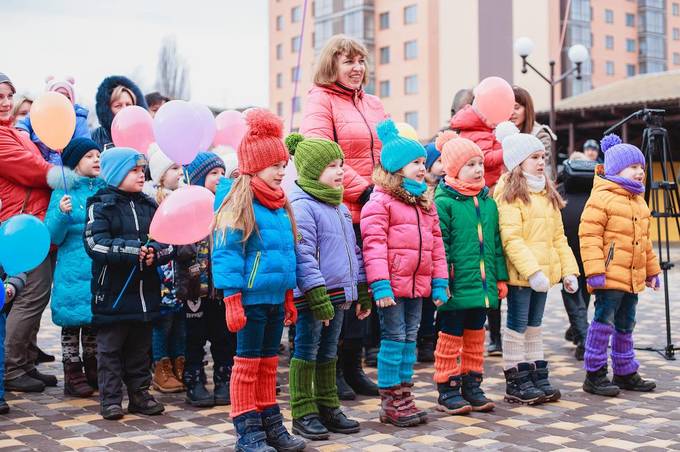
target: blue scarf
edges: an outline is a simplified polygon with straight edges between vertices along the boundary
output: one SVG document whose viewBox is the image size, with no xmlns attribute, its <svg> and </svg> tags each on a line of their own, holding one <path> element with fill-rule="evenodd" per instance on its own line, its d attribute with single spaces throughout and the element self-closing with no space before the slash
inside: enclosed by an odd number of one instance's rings
<svg viewBox="0 0 680 452">
<path fill-rule="evenodd" d="M 407 178 L 403 178 L 402 187 L 409 193 L 414 196 L 418 197 L 422 195 L 427 189 L 427 184 L 423 182 L 418 182 L 415 180 Z"/>
<path fill-rule="evenodd" d="M 605 176 L 605 180 L 606 179 L 615 183 L 619 185 L 626 190 L 632 194 L 637 195 L 641 194 L 645 192 L 645 187 L 642 183 L 626 178 L 619 176 Z"/>
</svg>

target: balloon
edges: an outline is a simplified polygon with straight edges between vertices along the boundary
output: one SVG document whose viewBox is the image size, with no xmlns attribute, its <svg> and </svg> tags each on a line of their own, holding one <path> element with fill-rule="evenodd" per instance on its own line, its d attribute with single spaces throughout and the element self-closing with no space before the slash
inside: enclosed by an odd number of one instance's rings
<svg viewBox="0 0 680 452">
<path fill-rule="evenodd" d="M 213 143 L 214 146 L 223 145 L 228 145 L 235 149 L 237 149 L 246 131 L 246 123 L 243 114 L 237 111 L 231 111 L 227 110 L 220 113 L 216 118 L 217 133 L 214 138 Z"/>
<path fill-rule="evenodd" d="M 203 130 L 201 142 L 199 146 L 199 151 L 204 151 L 209 150 L 213 142 L 216 132 L 216 123 L 215 118 L 211 110 L 207 106 L 199 104 L 192 103 L 192 105 L 199 117 Z"/>
<path fill-rule="evenodd" d="M 126 107 L 116 114 L 111 125 L 111 133 L 114 144 L 119 147 L 128 147 L 147 155 L 150 144 L 155 142 L 153 126 L 153 119 L 147 110 L 139 106 L 135 105 Z"/>
<path fill-rule="evenodd" d="M 414 140 L 418 141 L 419 139 L 416 131 L 410 124 L 403 122 L 396 122 L 395 125 L 398 131 L 400 136 Z"/>
<path fill-rule="evenodd" d="M 55 92 L 46 92 L 33 102 L 30 111 L 30 118 L 33 129 L 38 137 L 45 145 L 51 149 L 61 151 L 69 142 L 73 136 L 76 124 L 76 120 L 74 107 L 68 99 L 62 94 Z"/>
<path fill-rule="evenodd" d="M 50 235 L 44 223 L 32 215 L 22 214 L 9 218 L 0 228 L 0 263 L 8 275 L 15 275 L 32 270 L 42 263 L 49 251 L 50 245 Z"/>
<path fill-rule="evenodd" d="M 202 186 L 185 186 L 176 190 L 163 200 L 156 211 L 150 226 L 150 237 L 161 243 L 176 245 L 184 245 L 191 244 L 204 239 L 212 233 L 214 214 L 213 210 L 214 196 L 212 192 Z"/>
<path fill-rule="evenodd" d="M 501 122 L 509 120 L 514 108 L 515 100 L 514 94 L 510 84 L 500 77 L 493 76 L 486 78 L 480 82 L 474 90 L 474 95 L 473 106 L 477 112 L 481 114 L 486 123 L 492 128 Z"/>
<path fill-rule="evenodd" d="M 190 103 L 180 100 L 172 100 L 162 105 L 156 114 L 153 121 L 153 128 L 156 138 L 156 142 L 165 155 L 175 163 L 185 165 L 191 163 L 201 149 L 200 147 L 204 132 L 200 117 L 195 108 Z"/>
<path fill-rule="evenodd" d="M 0 287 L 0 311 L 3 309 L 5 302 L 6 293 L 4 285 L 3 285 L 1 286 Z"/>
</svg>

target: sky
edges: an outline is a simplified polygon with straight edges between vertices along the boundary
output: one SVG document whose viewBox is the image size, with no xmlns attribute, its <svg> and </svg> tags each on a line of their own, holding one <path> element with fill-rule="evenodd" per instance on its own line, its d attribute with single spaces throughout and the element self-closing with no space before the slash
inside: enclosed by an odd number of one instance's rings
<svg viewBox="0 0 680 452">
<path fill-rule="evenodd" d="M 268 31 L 267 0 L 0 0 L 0 40 L 3 44 L 0 54 L 0 70 L 11 78 L 19 93 L 27 91 L 35 95 L 43 92 L 46 75 L 75 76 L 77 101 L 93 109 L 97 86 L 108 75 L 127 75 L 139 84 L 143 92 L 150 92 L 154 88 L 158 55 L 161 42 L 165 36 L 174 34 L 179 52 L 190 66 L 191 100 L 211 106 L 230 108 L 249 106 L 268 106 Z"/>
</svg>

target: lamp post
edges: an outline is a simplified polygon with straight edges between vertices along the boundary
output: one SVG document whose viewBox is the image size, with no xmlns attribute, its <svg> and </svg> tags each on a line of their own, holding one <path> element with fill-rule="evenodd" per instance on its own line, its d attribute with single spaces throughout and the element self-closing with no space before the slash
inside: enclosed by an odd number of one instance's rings
<svg viewBox="0 0 680 452">
<path fill-rule="evenodd" d="M 555 61 L 551 59 L 549 63 L 551 76 L 547 77 L 531 64 L 527 59 L 534 49 L 534 43 L 529 37 L 520 37 L 515 42 L 514 47 L 515 51 L 522 59 L 522 73 L 527 73 L 527 67 L 532 69 L 535 73 L 550 85 L 550 102 L 549 125 L 554 133 L 556 129 L 555 94 L 555 87 L 558 85 L 570 75 L 575 72 L 575 79 L 581 80 L 581 69 L 582 65 L 589 57 L 589 53 L 586 47 L 580 44 L 573 45 L 568 51 L 568 58 L 574 65 L 573 67 L 562 74 L 557 78 L 555 78 Z M 557 148 L 553 140 L 553 150 L 552 161 L 553 171 L 556 171 L 556 164 Z"/>
</svg>

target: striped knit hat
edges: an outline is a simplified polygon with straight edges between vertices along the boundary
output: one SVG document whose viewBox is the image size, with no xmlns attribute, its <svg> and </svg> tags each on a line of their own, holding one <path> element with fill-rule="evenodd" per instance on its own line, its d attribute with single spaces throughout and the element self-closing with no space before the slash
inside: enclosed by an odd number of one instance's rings
<svg viewBox="0 0 680 452">
<path fill-rule="evenodd" d="M 335 160 L 339 159 L 344 160 L 344 155 L 337 143 L 325 139 L 315 138 L 306 138 L 302 135 L 298 133 L 293 133 L 286 138 L 285 143 L 291 155 L 294 155 L 294 163 L 299 177 L 311 180 L 318 180 L 326 167 Z"/>
<path fill-rule="evenodd" d="M 218 168 L 225 169 L 224 163 L 218 155 L 212 152 L 200 152 L 192 162 L 187 167 L 187 171 L 189 178 L 190 185 L 195 185 L 204 186 L 205 184 L 206 177 L 213 169 Z"/>
</svg>

